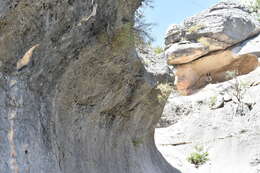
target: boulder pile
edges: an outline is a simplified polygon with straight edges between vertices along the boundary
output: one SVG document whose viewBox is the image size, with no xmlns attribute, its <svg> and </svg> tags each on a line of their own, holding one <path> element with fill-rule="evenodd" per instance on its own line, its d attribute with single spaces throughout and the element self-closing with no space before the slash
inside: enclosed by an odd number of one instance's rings
<svg viewBox="0 0 260 173">
<path fill-rule="evenodd" d="M 175 66 L 176 84 L 177 90 L 183 95 L 190 95 L 210 83 L 216 83 L 226 81 L 238 76 L 246 74 L 256 69 L 259 64 L 258 62 L 258 58 L 260 51 L 257 47 L 260 47 L 260 35 L 260 24 L 256 17 L 252 15 L 248 9 L 238 4 L 232 3 L 222 2 L 196 15 L 185 20 L 183 23 L 170 26 L 167 32 L 165 40 L 166 48 L 165 53 L 168 59 L 168 64 Z"/>
</svg>

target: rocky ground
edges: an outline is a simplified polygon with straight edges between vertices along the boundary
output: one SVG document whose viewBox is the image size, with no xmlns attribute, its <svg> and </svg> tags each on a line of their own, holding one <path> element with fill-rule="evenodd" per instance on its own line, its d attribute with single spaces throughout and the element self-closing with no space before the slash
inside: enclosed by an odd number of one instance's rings
<svg viewBox="0 0 260 173">
<path fill-rule="evenodd" d="M 170 27 L 166 36 L 166 50 L 165 54 L 168 59 L 168 64 L 173 65 L 174 73 L 176 77 L 175 84 L 175 89 L 169 98 L 155 134 L 156 144 L 163 155 L 169 162 L 183 173 L 260 173 L 260 74 L 259 59 L 260 47 L 259 22 L 251 12 L 245 7 L 238 4 L 228 3 L 220 3 L 194 16 L 187 19 L 181 24 L 175 24 Z"/>
<path fill-rule="evenodd" d="M 155 137 L 157 146 L 166 159 L 183 173 L 221 173 L 260 173 L 260 82 L 260 68 L 257 68 L 256 70 L 247 75 L 241 76 L 236 79 L 222 83 L 209 85 L 193 95 L 189 96 L 180 96 L 175 92 L 171 95 L 165 108 L 163 117 L 160 124 L 162 128 L 157 128 Z M 209 161 L 197 168 L 186 160 L 192 152 L 194 152 L 196 146 L 202 146 L 208 153 Z M 241 101 L 239 102 L 236 97 L 237 92 L 234 88 L 238 83 L 241 87 Z"/>
</svg>

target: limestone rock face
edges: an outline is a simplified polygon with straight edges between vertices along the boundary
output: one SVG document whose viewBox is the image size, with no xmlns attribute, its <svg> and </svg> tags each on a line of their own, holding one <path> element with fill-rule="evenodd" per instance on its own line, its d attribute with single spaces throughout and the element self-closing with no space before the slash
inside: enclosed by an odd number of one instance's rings
<svg viewBox="0 0 260 173">
<path fill-rule="evenodd" d="M 260 48 L 259 50 L 260 42 L 260 35 L 259 35 L 255 37 L 253 37 L 253 38 L 246 41 L 233 48 L 232 51 L 233 52 L 239 55 L 252 54 L 258 56 L 256 57 L 260 57 Z"/>
<path fill-rule="evenodd" d="M 241 75 L 246 74 L 254 70 L 258 65 L 257 57 L 260 53 L 256 48 L 260 46 L 257 35 L 260 31 L 259 23 L 253 15 L 246 8 L 231 2 L 221 2 L 211 8 L 185 20 L 181 25 L 173 25 L 168 29 L 165 40 L 166 46 L 165 54 L 168 58 L 168 64 L 175 66 L 177 80 L 176 82 L 178 91 L 184 95 L 188 95 L 210 83 L 222 82 L 231 79 L 225 74 L 229 71 L 235 71 L 237 75 Z"/>
<path fill-rule="evenodd" d="M 143 48 L 142 50 L 138 50 L 138 55 L 144 65 L 145 68 L 147 72 L 149 78 L 151 78 L 153 79 L 149 81 L 154 81 L 158 83 L 166 83 L 173 84 L 175 78 L 173 72 L 170 68 L 167 63 L 167 60 L 164 53 L 159 54 L 155 54 L 152 48 L 146 47 L 148 48 Z"/>
<path fill-rule="evenodd" d="M 199 89 L 211 83 L 216 83 L 221 82 L 232 79 L 236 76 L 243 75 L 248 73 L 254 70 L 258 67 L 258 60 L 256 56 L 251 54 L 241 55 L 236 55 L 229 50 L 225 50 L 227 51 L 223 51 L 209 55 L 200 59 L 187 64 L 181 65 L 176 67 L 177 84 L 176 85 L 179 92 L 183 95 L 189 95 L 195 92 Z M 229 72 L 233 72 L 233 75 L 229 74 Z"/>
<path fill-rule="evenodd" d="M 208 53 L 207 49 L 203 44 L 199 43 L 195 43 L 184 41 L 186 42 L 182 42 L 174 44 L 168 49 L 165 51 L 167 57 L 171 57 L 168 59 L 168 63 L 171 64 L 182 64 L 190 62 Z"/>
<path fill-rule="evenodd" d="M 159 98 L 162 92 L 156 85 L 160 83 L 157 79 L 159 68 L 165 69 L 160 65 L 156 68 L 144 67 L 135 50 L 131 30 L 135 11 L 142 2 L 138 0 L 132 0 L 125 2 L 118 0 L 103 0 L 69 1 L 55 0 L 48 1 L 40 0 L 35 1 L 27 0 L 0 0 L 0 112 L 0 173 L 128 173 L 176 173 L 180 172 L 167 163 L 156 148 L 154 141 L 154 128 L 161 115 L 165 100 Z M 25 55 L 30 55 L 29 60 L 17 71 L 16 66 Z M 34 51 L 30 48 L 39 45 Z M 167 76 L 166 72 L 160 74 Z"/>
<path fill-rule="evenodd" d="M 232 3 L 224 3 L 224 2 L 216 5 L 211 8 L 204 11 L 199 14 L 189 18 L 185 20 L 182 24 L 178 25 L 171 25 L 166 34 L 165 43 L 167 48 L 173 47 L 167 51 L 168 58 L 170 64 L 181 64 L 189 62 L 202 56 L 212 51 L 218 50 L 225 49 L 250 37 L 260 32 L 259 23 L 255 17 L 251 16 L 249 10 L 239 5 Z M 194 55 L 194 51 L 186 52 L 193 48 L 195 43 L 202 44 L 204 48 L 204 51 L 198 54 L 198 53 Z M 185 48 L 188 50 L 182 54 L 178 52 L 183 49 L 181 40 L 190 41 L 190 44 L 186 43 Z M 174 59 L 181 59 L 178 61 L 174 61 Z M 201 50 L 200 46 L 198 50 Z"/>
<path fill-rule="evenodd" d="M 238 5 L 231 3 L 219 3 L 213 7 L 197 15 L 186 20 L 183 24 L 177 25 L 172 25 L 169 29 L 166 39 L 166 56 L 168 56 L 168 63 L 174 66 L 177 90 L 172 93 L 167 102 L 161 119 L 155 134 L 156 144 L 169 163 L 176 166 L 183 173 L 260 173 L 260 137 L 259 133 L 260 125 L 260 78 L 259 55 L 260 46 L 259 41 L 259 25 L 246 9 Z M 203 163 L 198 156 L 205 157 L 209 159 Z M 192 155 L 194 162 L 188 162 Z M 202 155 L 202 151 L 207 153 Z"/>
<path fill-rule="evenodd" d="M 163 113 L 163 118 L 160 124 L 160 128 L 156 130 L 156 143 L 159 149 L 171 164 L 175 165 L 183 173 L 234 173 L 256 173 L 260 171 L 260 133 L 259 135 L 260 124 L 260 68 L 257 68 L 256 70 L 244 76 L 240 76 L 236 79 L 217 84 L 211 84 L 202 89 L 197 93 L 190 96 L 179 96 L 174 92 L 169 98 Z M 197 168 L 186 160 L 195 150 L 196 145 L 202 147 L 208 152 L 209 161 Z M 242 100 L 236 99 L 239 94 Z M 236 90 L 236 86 L 239 86 L 240 91 Z"/>
</svg>

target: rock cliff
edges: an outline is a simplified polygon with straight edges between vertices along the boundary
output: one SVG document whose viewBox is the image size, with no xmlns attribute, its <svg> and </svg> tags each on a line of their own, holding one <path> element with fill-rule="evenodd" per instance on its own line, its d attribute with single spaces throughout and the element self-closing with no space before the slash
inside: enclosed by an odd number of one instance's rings
<svg viewBox="0 0 260 173">
<path fill-rule="evenodd" d="M 161 115 L 167 96 L 157 85 L 161 83 L 157 76 L 167 76 L 167 70 L 162 72 L 165 68 L 159 65 L 155 68 L 143 65 L 136 52 L 134 45 L 132 29 L 134 24 L 134 12 L 141 4 L 142 0 L 83 0 L 79 1 L 69 0 L 40 0 L 36 1 L 28 0 L 0 0 L 0 133 L 0 173 L 130 173 L 168 173 L 179 172 L 167 163 L 157 150 L 154 143 L 154 128 Z"/>
</svg>

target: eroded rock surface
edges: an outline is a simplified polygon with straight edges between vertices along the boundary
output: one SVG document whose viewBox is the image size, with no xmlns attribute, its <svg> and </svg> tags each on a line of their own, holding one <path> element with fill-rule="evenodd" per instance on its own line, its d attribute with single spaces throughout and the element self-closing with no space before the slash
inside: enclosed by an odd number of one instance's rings
<svg viewBox="0 0 260 173">
<path fill-rule="evenodd" d="M 165 53 L 168 58 L 168 64 L 176 66 L 177 88 L 182 95 L 189 95 L 210 83 L 217 83 L 231 79 L 225 73 L 229 71 L 235 71 L 237 75 L 241 75 L 246 74 L 254 70 L 258 65 L 257 57 L 259 54 L 256 47 L 259 47 L 259 36 L 256 36 L 260 30 L 259 23 L 254 15 L 253 16 L 246 7 L 230 2 L 222 2 L 198 14 L 185 20 L 181 25 L 173 25 L 168 29 L 165 41 L 166 45 L 166 49 Z"/>
<path fill-rule="evenodd" d="M 168 173 L 179 172 L 167 163 L 157 150 L 154 143 L 154 128 L 160 117 L 165 101 L 160 98 L 161 90 L 157 88 L 157 73 L 150 68 L 145 68 L 138 57 L 134 47 L 131 30 L 133 23 L 135 10 L 139 7 L 141 0 L 103 0 L 69 1 L 57 0 L 47 1 L 43 0 L 35 1 L 28 0 L 12 1 L 0 0 L 0 93 L 0 173 L 7 173 L 137 173 Z M 29 53 L 30 59 L 16 69 L 16 65 L 32 47 L 39 44 L 39 46 Z"/>
<path fill-rule="evenodd" d="M 167 102 L 161 119 L 156 130 L 156 143 L 160 151 L 171 164 L 176 166 L 183 173 L 260 173 L 260 136 L 259 132 L 260 126 L 260 81 L 259 52 L 260 48 L 259 39 L 259 28 L 258 24 L 254 22 L 250 13 L 244 8 L 238 5 L 231 3 L 219 3 L 213 7 L 187 20 L 191 27 L 189 29 L 185 24 L 177 25 L 173 25 L 169 30 L 166 40 L 166 54 L 168 57 L 168 63 L 174 66 L 176 78 L 176 86 L 177 90 L 172 93 Z M 209 25 L 196 25 L 209 19 Z M 208 32 L 208 36 L 204 35 Z M 241 35 L 237 34 L 241 31 Z"/>
<path fill-rule="evenodd" d="M 164 110 L 163 117 L 159 126 L 167 128 L 160 128 L 156 130 L 156 142 L 158 147 L 167 160 L 181 170 L 182 173 L 188 173 L 192 172 L 197 173 L 228 173 L 232 172 L 243 173 L 256 173 L 260 171 L 259 153 L 260 143 L 260 133 L 259 135 L 260 123 L 260 68 L 255 69 L 257 70 L 233 80 L 217 84 L 210 84 L 197 93 L 190 96 L 180 96 L 176 93 L 172 93 Z M 209 153 L 209 161 L 201 165 L 197 168 L 186 160 L 195 150 L 196 145 L 202 147 Z M 236 90 L 236 86 L 239 86 L 240 90 Z"/>
<path fill-rule="evenodd" d="M 191 63 L 186 64 L 176 67 L 177 84 L 176 85 L 179 92 L 183 95 L 188 95 L 192 94 L 199 89 L 211 83 L 217 83 L 232 79 L 236 76 L 244 75 L 254 70 L 258 67 L 258 60 L 256 56 L 251 54 L 241 55 L 235 55 L 231 50 L 221 51 L 223 52 L 214 53 L 202 58 Z M 229 74 L 230 72 L 235 74 Z"/>
<path fill-rule="evenodd" d="M 202 56 L 212 51 L 220 50 L 225 49 L 250 37 L 260 32 L 259 23 L 255 17 L 251 15 L 248 9 L 238 4 L 234 3 L 230 3 L 222 2 L 196 15 L 185 20 L 182 24 L 178 25 L 172 25 L 168 30 L 166 34 L 165 42 L 167 48 L 172 47 L 174 48 L 167 50 L 167 52 L 170 64 L 181 64 L 189 62 Z M 204 47 L 204 51 L 194 57 L 189 59 L 182 62 L 181 60 L 184 55 L 178 54 L 176 56 L 176 52 L 179 52 L 181 48 L 177 48 L 182 44 L 181 40 L 191 41 L 185 44 L 187 49 L 194 47 L 194 43 L 201 43 Z M 185 51 L 186 56 L 192 55 L 194 52 L 186 53 Z M 176 59 L 181 59 L 177 62 L 173 61 Z"/>
</svg>

